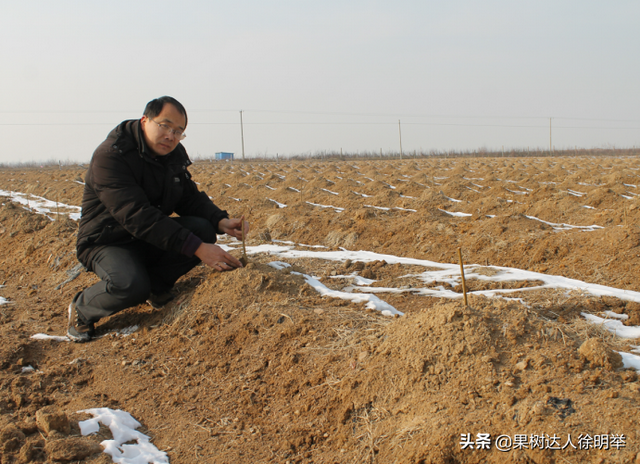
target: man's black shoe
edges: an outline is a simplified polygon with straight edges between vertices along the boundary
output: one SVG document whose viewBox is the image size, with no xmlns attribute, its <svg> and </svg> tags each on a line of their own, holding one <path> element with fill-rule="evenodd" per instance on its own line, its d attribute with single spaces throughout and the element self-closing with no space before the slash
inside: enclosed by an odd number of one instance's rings
<svg viewBox="0 0 640 464">
<path fill-rule="evenodd" d="M 163 308 L 166 304 L 175 299 L 176 295 L 168 291 L 164 291 L 159 293 L 151 293 L 147 301 L 153 308 L 158 309 Z"/>
<path fill-rule="evenodd" d="M 68 314 L 69 318 L 67 336 L 72 341 L 80 343 L 87 342 L 93 339 L 95 332 L 95 327 L 93 323 L 86 323 L 77 311 L 76 304 L 78 298 L 81 293 L 79 291 L 74 297 L 68 308 Z"/>
</svg>

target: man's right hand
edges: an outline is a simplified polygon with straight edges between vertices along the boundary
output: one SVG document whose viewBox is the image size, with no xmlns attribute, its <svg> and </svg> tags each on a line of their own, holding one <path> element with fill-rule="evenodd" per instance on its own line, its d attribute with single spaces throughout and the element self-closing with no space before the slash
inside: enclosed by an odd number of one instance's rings
<svg viewBox="0 0 640 464">
<path fill-rule="evenodd" d="M 196 251 L 195 254 L 202 262 L 214 269 L 221 271 L 228 271 L 239 267 L 243 267 L 241 262 L 232 255 L 226 252 L 220 247 L 214 244 L 203 242 Z"/>
</svg>

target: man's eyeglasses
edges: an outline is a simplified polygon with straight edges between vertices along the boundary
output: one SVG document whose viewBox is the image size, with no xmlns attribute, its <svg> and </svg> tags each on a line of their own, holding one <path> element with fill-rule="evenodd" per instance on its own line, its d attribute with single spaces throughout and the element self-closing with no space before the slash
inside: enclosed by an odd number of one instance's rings
<svg viewBox="0 0 640 464">
<path fill-rule="evenodd" d="M 161 133 L 164 134 L 171 134 L 175 135 L 175 137 L 181 140 L 183 140 L 186 138 L 186 134 L 182 131 L 178 129 L 173 129 L 169 126 L 167 124 L 159 123 L 151 119 L 152 121 L 158 125 Z"/>
</svg>

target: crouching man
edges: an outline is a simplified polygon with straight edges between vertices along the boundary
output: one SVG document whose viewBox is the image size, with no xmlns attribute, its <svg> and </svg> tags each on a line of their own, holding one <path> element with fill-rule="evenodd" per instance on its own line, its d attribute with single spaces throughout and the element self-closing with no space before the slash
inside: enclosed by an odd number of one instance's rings
<svg viewBox="0 0 640 464">
<path fill-rule="evenodd" d="M 186 137 L 187 117 L 185 107 L 173 98 L 165 96 L 149 102 L 140 120 L 127 120 L 118 125 L 96 149 L 86 174 L 77 242 L 77 258 L 88 270 L 94 272 L 102 281 L 76 294 L 69 306 L 68 338 L 76 342 L 85 342 L 94 338 L 95 324 L 102 318 L 147 301 L 158 309 L 175 297 L 171 290 L 177 280 L 201 262 L 221 272 L 243 266 L 239 260 L 215 244 L 217 234 L 226 234 L 241 239 L 243 218 L 231 218 L 213 203 L 205 192 L 199 191 L 188 170 L 191 162 L 181 141 Z M 245 221 L 245 234 L 249 225 Z M 179 217 L 170 217 L 175 212 Z"/>
</svg>

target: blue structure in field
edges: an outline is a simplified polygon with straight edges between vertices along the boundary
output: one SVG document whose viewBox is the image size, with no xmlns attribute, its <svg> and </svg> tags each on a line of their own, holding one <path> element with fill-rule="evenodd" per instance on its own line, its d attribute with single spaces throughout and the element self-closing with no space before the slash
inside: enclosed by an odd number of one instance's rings
<svg viewBox="0 0 640 464">
<path fill-rule="evenodd" d="M 215 153 L 215 159 L 218 160 L 233 160 L 234 158 L 234 153 L 226 152 L 219 152 Z"/>
</svg>

